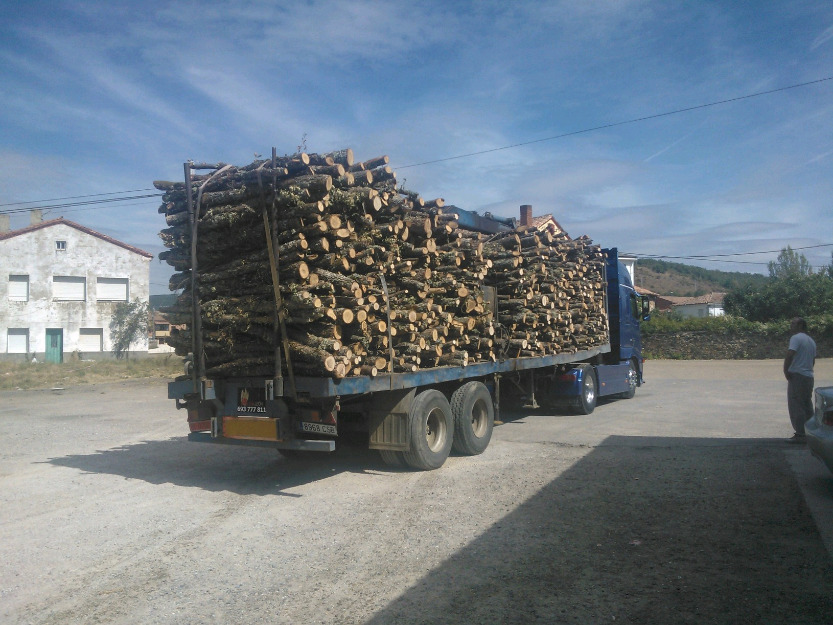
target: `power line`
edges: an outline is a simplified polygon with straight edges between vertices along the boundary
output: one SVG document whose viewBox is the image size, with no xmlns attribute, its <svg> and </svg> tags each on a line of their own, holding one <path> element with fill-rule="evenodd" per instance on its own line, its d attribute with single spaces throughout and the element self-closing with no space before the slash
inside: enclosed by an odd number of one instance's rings
<svg viewBox="0 0 833 625">
<path fill-rule="evenodd" d="M 27 212 L 34 210 L 50 210 L 63 209 L 82 206 L 89 206 L 105 204 L 109 204 L 126 201 L 160 197 L 161 194 L 154 193 L 148 194 L 128 196 L 124 196 L 115 198 L 106 198 L 65 203 L 53 204 L 40 204 L 36 206 L 31 206 L 4 210 L 0 210 L 0 214 L 13 214 Z M 111 195 L 109 194 L 96 194 L 99 195 Z M 103 206 L 97 206 L 97 208 L 103 208 Z M 95 196 L 85 196 L 89 198 Z"/>
<path fill-rule="evenodd" d="M 722 100 L 649 115 L 631 119 L 597 126 L 552 136 L 474 152 L 431 160 L 397 167 L 398 170 L 481 155 L 563 138 L 605 129 L 673 115 L 753 98 L 812 85 L 833 80 L 833 75 L 823 78 L 773 89 L 753 93 Z M 50 199 L 0 204 L 0 208 L 8 206 L 20 206 L 45 202 L 55 202 L 59 201 L 156 190 L 153 187 L 133 190 L 95 194 L 62 197 Z M 20 212 L 40 208 L 46 208 L 37 206 L 13 212 Z M 155 193 L 144 197 L 161 197 L 163 193 Z M 0 214 L 7 214 L 13 211 L 4 211 L 0 210 Z M 60 208 L 64 205 L 55 205 L 54 208 Z"/>
<path fill-rule="evenodd" d="M 799 88 L 833 80 L 833 75 L 823 78 L 707 103 L 597 126 L 552 136 L 495 148 L 401 166 L 397 169 L 404 169 L 476 156 L 568 137 L 614 127 L 621 126 L 716 106 Z M 106 198 L 102 196 L 120 195 L 145 191 L 155 191 L 154 187 L 133 190 L 62 197 L 50 199 L 0 204 L 0 208 L 14 205 L 20 208 L 0 210 L 0 214 L 14 214 L 36 210 L 44 210 L 48 211 L 64 209 L 68 212 L 106 208 L 105 204 L 109 204 L 131 200 L 161 197 L 163 193 L 158 193 L 112 198 Z M 725 255 L 695 256 L 660 256 L 642 255 L 645 257 L 709 261 L 714 262 L 714 257 L 728 257 L 734 254 Z M 771 252 L 753 252 L 741 255 L 780 252 L 775 250 Z M 83 200 L 79 202 L 61 202 L 61 200 Z M 795 249 L 809 249 L 813 247 L 826 247 L 822 245 Z M 40 204 L 43 202 L 60 202 L 56 204 Z M 84 198 L 103 198 L 88 201 Z M 86 209 L 72 208 L 86 205 Z M 724 260 L 723 262 L 744 262 Z M 748 262 L 747 264 L 765 264 Z"/>
<path fill-rule="evenodd" d="M 156 188 L 144 188 L 140 189 L 115 192 L 113 192 L 62 197 L 49 199 L 31 201 L 15 202 L 0 204 L 0 208 L 8 206 L 19 206 L 44 202 L 50 202 L 74 199 L 80 199 L 92 197 L 98 197 L 108 195 L 143 192 L 144 191 L 154 191 Z"/>
<path fill-rule="evenodd" d="M 823 78 L 792 85 L 731 98 L 669 111 L 602 125 L 552 136 L 495 148 L 411 164 L 397 167 L 398 170 L 432 164 L 481 155 L 568 137 L 600 130 L 678 114 L 762 96 L 798 88 L 833 80 L 833 75 Z"/>
<path fill-rule="evenodd" d="M 629 253 L 627 255 L 645 258 L 654 258 L 671 259 L 706 260 L 716 258 L 721 258 L 737 256 L 746 256 L 760 254 L 769 254 L 782 252 L 784 248 L 777 250 L 773 250 L 753 252 L 722 254 L 696 255 L 680 256 L 658 255 L 651 254 Z M 827 247 L 833 247 L 833 244 L 821 244 L 815 245 L 790 248 L 794 251 Z M 767 264 L 765 263 L 754 263 L 750 262 L 749 264 Z M 725 262 L 734 262 L 732 261 L 722 261 Z M 743 261 L 733 261 L 736 262 L 745 262 Z"/>
</svg>

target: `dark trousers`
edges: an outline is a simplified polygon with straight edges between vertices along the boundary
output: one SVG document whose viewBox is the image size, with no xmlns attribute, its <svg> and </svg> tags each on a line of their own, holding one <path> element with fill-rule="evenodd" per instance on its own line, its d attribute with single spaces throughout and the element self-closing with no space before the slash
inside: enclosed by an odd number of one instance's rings
<svg viewBox="0 0 833 625">
<path fill-rule="evenodd" d="M 812 417 L 814 411 L 812 401 L 812 396 L 814 384 L 814 378 L 794 373 L 791 373 L 788 382 L 788 407 L 790 419 L 795 432 L 799 434 L 805 434 L 805 429 L 804 424 Z"/>
</svg>

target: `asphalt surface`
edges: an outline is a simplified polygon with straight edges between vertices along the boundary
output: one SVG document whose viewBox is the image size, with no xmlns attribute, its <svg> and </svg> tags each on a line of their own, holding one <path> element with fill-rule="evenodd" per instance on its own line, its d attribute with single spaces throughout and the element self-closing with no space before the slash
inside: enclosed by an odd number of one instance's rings
<svg viewBox="0 0 833 625">
<path fill-rule="evenodd" d="M 479 457 L 453 457 L 437 472 L 392 471 L 372 452 L 347 447 L 334 454 L 293 463 L 268 450 L 188 444 L 184 412 L 175 410 L 162 381 L 130 382 L 47 391 L 0 392 L 0 622 L 4 623 L 600 623 L 831 623 L 833 611 L 829 590 L 833 577 L 833 475 L 802 446 L 784 442 L 791 432 L 786 411 L 786 388 L 779 361 L 647 362 L 646 382 L 634 399 L 605 402 L 587 417 L 505 409 L 489 448 Z M 817 385 L 833 385 L 833 359 L 817 364 Z"/>
</svg>

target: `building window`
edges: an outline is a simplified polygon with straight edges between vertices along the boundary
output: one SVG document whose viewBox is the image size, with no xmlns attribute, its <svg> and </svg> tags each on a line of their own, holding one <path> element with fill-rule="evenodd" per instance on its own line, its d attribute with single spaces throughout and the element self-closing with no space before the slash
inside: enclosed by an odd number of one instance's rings
<svg viewBox="0 0 833 625">
<path fill-rule="evenodd" d="M 66 251 L 66 248 L 67 242 L 63 240 L 56 240 L 56 251 Z"/>
<path fill-rule="evenodd" d="M 96 289 L 96 299 L 99 301 L 110 301 L 127 302 L 129 294 L 129 279 L 125 278 L 97 278 Z"/>
<path fill-rule="evenodd" d="M 86 278 L 82 277 L 66 276 L 53 276 L 53 299 L 59 301 L 86 301 Z"/>
<path fill-rule="evenodd" d="M 7 353 L 28 354 L 29 352 L 29 332 L 28 328 L 9 328 L 7 331 Z"/>
<path fill-rule="evenodd" d="M 103 348 L 103 328 L 81 328 L 80 330 L 78 346 L 79 351 L 84 352 L 101 352 Z"/>
<path fill-rule="evenodd" d="M 11 301 L 19 301 L 26 302 L 29 298 L 29 275 L 9 275 L 9 282 L 8 299 Z"/>
</svg>

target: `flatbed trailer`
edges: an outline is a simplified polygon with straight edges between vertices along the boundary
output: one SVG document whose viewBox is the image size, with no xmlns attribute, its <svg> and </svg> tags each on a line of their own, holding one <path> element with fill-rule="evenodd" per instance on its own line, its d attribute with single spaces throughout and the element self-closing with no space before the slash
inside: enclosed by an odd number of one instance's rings
<svg viewBox="0 0 833 625">
<path fill-rule="evenodd" d="M 169 397 L 188 412 L 189 440 L 221 444 L 267 446 L 286 453 L 335 451 L 337 437 L 359 431 L 371 449 L 378 449 L 386 463 L 426 470 L 440 468 L 452 449 L 464 455 L 480 454 L 487 448 L 499 413 L 501 382 L 508 383 L 513 392 L 520 391 L 527 406 L 552 405 L 567 406 L 580 413 L 591 414 L 599 397 L 616 396 L 629 399 L 642 382 L 642 363 L 638 324 L 642 308 L 616 250 L 607 250 L 607 302 L 611 342 L 581 350 L 541 356 L 508 358 L 464 366 L 443 366 L 406 373 L 389 373 L 341 378 L 295 376 L 292 380 L 281 378 L 232 378 L 213 380 L 185 377 L 169 384 Z"/>
</svg>

